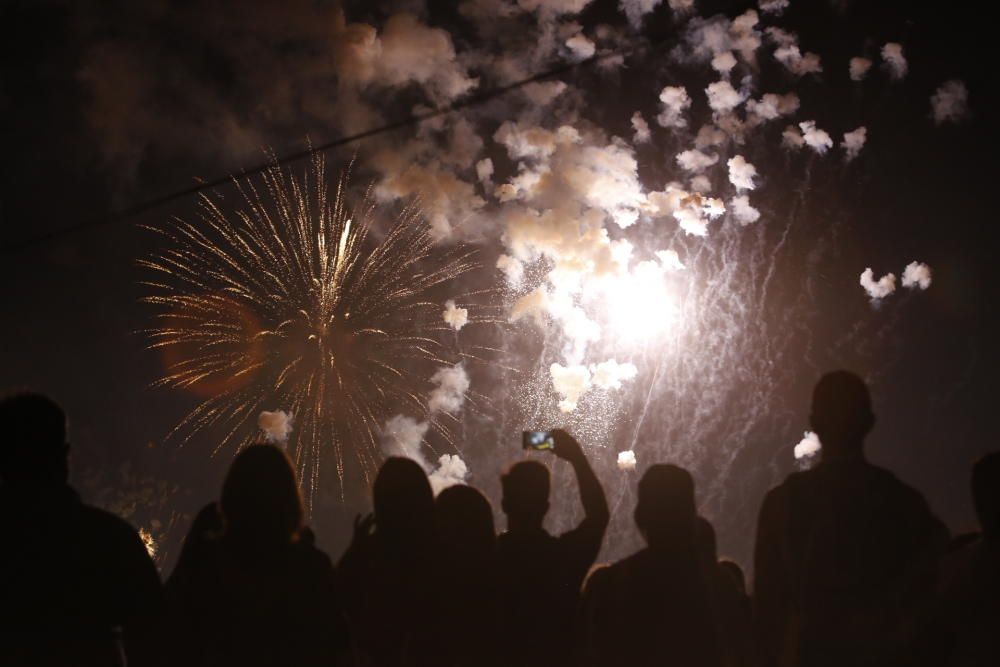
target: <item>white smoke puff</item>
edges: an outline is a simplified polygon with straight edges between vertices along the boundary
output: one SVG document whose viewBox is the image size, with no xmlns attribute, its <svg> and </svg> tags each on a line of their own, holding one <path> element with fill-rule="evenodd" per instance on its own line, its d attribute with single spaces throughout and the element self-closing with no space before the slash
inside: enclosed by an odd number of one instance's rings
<svg viewBox="0 0 1000 667">
<path fill-rule="evenodd" d="M 538 159 L 547 157 L 556 151 L 558 138 L 556 133 L 536 126 L 524 126 L 519 123 L 505 121 L 496 131 L 493 136 L 494 141 L 506 147 L 509 156 L 513 159 L 531 158 Z"/>
<path fill-rule="evenodd" d="M 685 88 L 668 86 L 662 89 L 659 98 L 662 105 L 662 111 L 657 117 L 657 122 L 662 127 L 682 128 L 687 126 L 687 120 L 682 116 L 683 112 L 691 106 L 691 100 Z"/>
<path fill-rule="evenodd" d="M 895 290 L 896 277 L 891 272 L 885 275 L 877 281 L 874 280 L 873 272 L 871 268 L 866 268 L 860 278 L 860 284 L 865 290 L 873 301 L 877 301 L 891 295 Z"/>
<path fill-rule="evenodd" d="M 599 363 L 590 367 L 592 384 L 597 387 L 603 389 L 620 389 L 623 382 L 634 378 L 637 374 L 637 367 L 631 363 L 619 363 L 614 359 L 610 359 Z"/>
<path fill-rule="evenodd" d="M 711 62 L 712 68 L 723 75 L 728 75 L 732 69 L 736 66 L 737 62 L 735 57 L 731 51 L 725 51 L 714 56 Z"/>
<path fill-rule="evenodd" d="M 956 122 L 965 117 L 967 110 L 968 92 L 964 83 L 959 80 L 949 80 L 942 84 L 930 98 L 935 123 L 940 124 L 947 121 Z"/>
<path fill-rule="evenodd" d="M 793 92 L 783 95 L 779 95 L 771 93 L 764 94 L 759 101 L 751 99 L 746 102 L 747 111 L 761 120 L 766 121 L 793 114 L 799 109 L 800 101 L 797 95 Z"/>
<path fill-rule="evenodd" d="M 792 125 L 788 125 L 783 131 L 782 136 L 782 147 L 795 150 L 801 149 L 804 146 L 805 142 L 802 134 L 798 128 Z"/>
<path fill-rule="evenodd" d="M 861 81 L 864 79 L 872 65 L 872 61 L 870 59 L 862 57 L 852 57 L 849 62 L 849 70 L 850 78 L 854 81 Z"/>
<path fill-rule="evenodd" d="M 690 182 L 690 190 L 691 190 L 700 194 L 706 194 L 712 191 L 712 185 L 710 180 L 706 175 L 702 174 L 693 177 Z"/>
<path fill-rule="evenodd" d="M 631 118 L 631 123 L 634 130 L 634 135 L 633 139 L 634 143 L 646 143 L 650 141 L 651 137 L 650 127 L 639 111 L 636 111 Z"/>
<path fill-rule="evenodd" d="M 781 47 L 775 50 L 774 57 L 786 67 L 789 71 L 798 76 L 803 76 L 809 74 L 817 74 L 823 72 L 820 58 L 817 54 L 809 52 L 802 54 L 797 44 L 792 43 Z"/>
<path fill-rule="evenodd" d="M 765 31 L 769 39 L 779 47 L 787 47 L 793 45 L 797 45 L 798 41 L 797 35 L 776 26 L 767 27 Z"/>
<path fill-rule="evenodd" d="M 457 484 L 461 484 L 465 482 L 468 475 L 468 468 L 466 463 L 457 455 L 444 454 L 439 459 L 437 468 L 430 473 L 428 477 L 434 497 L 446 488 Z"/>
<path fill-rule="evenodd" d="M 521 90 L 530 101 L 535 105 L 541 107 L 547 106 L 568 88 L 567 84 L 561 81 L 552 81 L 550 82 L 532 82 L 524 85 Z"/>
<path fill-rule="evenodd" d="M 821 155 L 833 146 L 833 141 L 827 132 L 817 127 L 815 121 L 802 121 L 798 124 L 802 131 L 802 136 L 804 143 L 812 148 L 817 153 Z"/>
<path fill-rule="evenodd" d="M 576 60 L 584 60 L 593 56 L 596 51 L 596 44 L 582 34 L 577 34 L 565 41 L 565 45 L 569 48 Z"/>
<path fill-rule="evenodd" d="M 907 288 L 914 289 L 918 287 L 923 290 L 928 289 L 932 282 L 931 268 L 926 264 L 915 261 L 907 265 L 904 270 L 902 277 L 902 285 Z"/>
<path fill-rule="evenodd" d="M 517 199 L 519 193 L 517 187 L 509 183 L 505 183 L 496 187 L 493 194 L 496 199 L 501 203 L 503 203 Z"/>
<path fill-rule="evenodd" d="M 687 150 L 680 153 L 676 156 L 676 162 L 684 170 L 694 173 L 699 173 L 703 171 L 707 168 L 717 163 L 719 159 L 717 155 L 709 155 L 697 150 Z"/>
<path fill-rule="evenodd" d="M 521 283 L 524 273 L 524 266 L 520 261 L 513 257 L 504 254 L 497 258 L 496 267 L 503 272 L 509 285 L 516 288 Z"/>
<path fill-rule="evenodd" d="M 491 179 L 494 172 L 494 166 L 492 160 L 489 158 L 484 158 L 476 163 L 477 179 L 486 186 L 491 183 Z"/>
<path fill-rule="evenodd" d="M 849 162 L 857 157 L 865 144 L 867 129 L 862 126 L 850 132 L 844 133 L 843 140 L 839 146 L 845 150 L 845 160 Z"/>
<path fill-rule="evenodd" d="M 759 0 L 758 5 L 762 12 L 776 15 L 780 15 L 789 5 L 789 0 Z"/>
<path fill-rule="evenodd" d="M 526 11 L 555 16 L 570 14 L 577 14 L 583 10 L 592 0 L 517 0 L 517 4 Z"/>
<path fill-rule="evenodd" d="M 430 426 L 429 422 L 419 422 L 414 418 L 399 414 L 390 418 L 383 427 L 381 435 L 383 453 L 387 456 L 398 456 L 408 458 L 415 461 L 426 471 L 431 468 L 420 450 L 420 446 Z"/>
<path fill-rule="evenodd" d="M 759 21 L 758 13 L 754 9 L 749 9 L 732 20 L 729 31 L 732 42 L 732 49 L 738 52 L 744 61 L 752 65 L 756 65 L 756 52 L 761 45 L 761 34 L 756 28 Z"/>
<path fill-rule="evenodd" d="M 535 318 L 536 322 L 541 323 L 543 314 L 547 311 L 547 307 L 550 300 L 549 295 L 544 286 L 540 286 L 531 292 L 522 296 L 515 301 L 511 308 L 509 320 L 512 324 L 526 317 L 530 316 Z"/>
<path fill-rule="evenodd" d="M 267 442 L 285 445 L 292 430 L 293 424 L 293 413 L 278 410 L 276 411 L 262 411 L 258 417 L 258 426 L 263 433 Z"/>
<path fill-rule="evenodd" d="M 795 446 L 793 452 L 796 460 L 814 456 L 821 451 L 821 443 L 816 433 L 807 430 L 804 434 L 803 439 Z"/>
<path fill-rule="evenodd" d="M 760 212 L 750 204 L 748 195 L 741 195 L 732 198 L 729 203 L 729 208 L 738 222 L 742 225 L 748 225 L 757 221 L 760 217 Z"/>
<path fill-rule="evenodd" d="M 754 165 L 746 161 L 742 155 L 736 155 L 727 162 L 729 173 L 729 180 L 738 190 L 742 190 L 746 189 L 751 190 L 755 188 L 753 179 L 758 174 Z"/>
<path fill-rule="evenodd" d="M 464 368 L 460 362 L 454 366 L 447 366 L 439 368 L 430 380 L 437 385 L 432 391 L 428 399 L 428 409 L 429 413 L 445 412 L 451 414 L 458 412 L 461 408 L 470 385 L 470 381 Z"/>
<path fill-rule="evenodd" d="M 686 267 L 680 259 L 678 254 L 675 250 L 669 249 L 667 250 L 657 251 L 655 254 L 665 270 L 676 271 L 684 270 Z"/>
<path fill-rule="evenodd" d="M 725 132 L 716 126 L 711 124 L 705 124 L 700 128 L 695 140 L 695 146 L 700 149 L 712 146 L 720 146 L 727 142 L 728 137 Z"/>
<path fill-rule="evenodd" d="M 672 215 L 683 231 L 688 234 L 698 236 L 706 236 L 708 225 L 711 219 L 717 218 L 725 212 L 725 205 L 720 199 L 705 197 L 697 193 L 690 193 L 672 184 L 664 192 L 653 192 L 648 195 L 648 202 L 653 211 L 661 215 Z"/>
<path fill-rule="evenodd" d="M 903 54 L 902 44 L 890 42 L 884 45 L 881 50 L 881 55 L 885 67 L 888 71 L 892 80 L 898 81 L 905 77 L 908 71 L 908 64 L 906 59 Z"/>
<path fill-rule="evenodd" d="M 736 91 L 728 81 L 720 81 L 710 84 L 705 90 L 710 108 L 717 113 L 721 114 L 731 111 L 743 102 L 744 97 L 740 92 Z"/>
<path fill-rule="evenodd" d="M 577 406 L 578 400 L 591 388 L 591 378 L 589 369 L 583 365 L 562 366 L 558 363 L 553 363 L 550 367 L 550 373 L 554 389 L 562 398 L 558 405 L 562 412 L 572 412 Z"/>
<path fill-rule="evenodd" d="M 630 450 L 618 452 L 617 463 L 618 469 L 624 471 L 633 471 L 636 469 L 637 463 L 636 457 L 634 451 Z"/>
<path fill-rule="evenodd" d="M 445 309 L 442 314 L 444 321 L 456 331 L 458 331 L 468 323 L 468 309 L 464 308 L 457 308 L 454 300 L 447 300 L 445 304 Z"/>
</svg>

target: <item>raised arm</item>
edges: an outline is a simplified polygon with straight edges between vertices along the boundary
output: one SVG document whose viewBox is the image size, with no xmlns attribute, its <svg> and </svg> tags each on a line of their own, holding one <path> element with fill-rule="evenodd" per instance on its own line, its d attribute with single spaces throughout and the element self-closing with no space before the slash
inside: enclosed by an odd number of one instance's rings
<svg viewBox="0 0 1000 667">
<path fill-rule="evenodd" d="M 553 434 L 554 438 L 554 454 L 558 457 L 567 461 L 572 465 L 577 479 L 581 501 L 585 513 L 585 517 L 580 527 L 584 527 L 602 536 L 609 522 L 609 509 L 602 486 L 587 459 L 580 445 L 573 437 L 563 430 L 554 430 Z"/>
</svg>

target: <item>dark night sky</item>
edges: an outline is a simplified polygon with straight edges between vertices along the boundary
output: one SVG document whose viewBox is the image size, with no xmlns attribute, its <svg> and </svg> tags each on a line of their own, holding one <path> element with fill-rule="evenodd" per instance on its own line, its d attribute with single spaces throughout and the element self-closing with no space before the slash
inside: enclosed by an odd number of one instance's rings
<svg viewBox="0 0 1000 667">
<path fill-rule="evenodd" d="M 0 16 L 5 31 L 0 100 L 4 132 L 0 211 L 3 231 L 2 298 L 5 325 L 0 336 L 0 387 L 47 391 L 64 404 L 72 420 L 77 469 L 114 468 L 127 460 L 138 471 L 177 482 L 193 491 L 180 502 L 194 509 L 220 480 L 225 460 L 203 465 L 199 454 L 154 446 L 191 404 L 192 399 L 146 388 L 159 372 L 159 361 L 137 332 L 148 323 L 135 260 L 149 252 L 151 239 L 135 226 L 191 214 L 194 197 L 178 199 L 130 219 L 58 234 L 85 221 L 105 218 L 109 212 L 260 162 L 258 146 L 269 145 L 279 154 L 301 148 L 306 135 L 319 142 L 339 135 L 314 109 L 297 125 L 267 112 L 269 99 L 253 99 L 253 87 L 213 44 L 212 29 L 185 31 L 169 20 L 145 23 L 150 15 L 121 3 L 6 2 Z M 958 531 L 973 526 L 966 481 L 971 461 L 997 445 L 994 410 L 996 371 L 996 167 L 991 28 L 978 3 L 839 2 L 794 1 L 782 23 L 798 32 L 803 45 L 831 64 L 821 83 L 804 84 L 798 92 L 821 126 L 843 127 L 842 118 L 864 118 L 871 138 L 862 155 L 863 166 L 850 173 L 819 165 L 812 174 L 809 211 L 826 251 L 844 265 L 843 273 L 815 276 L 816 346 L 791 359 L 789 408 L 804 411 L 815 365 L 837 362 L 867 371 L 876 395 L 879 423 L 870 443 L 869 456 L 924 492 L 933 508 Z M 162 114 L 145 131 L 171 138 L 142 148 L 130 164 L 108 157 L 108 136 L 95 130 L 93 88 L 81 71 L 99 40 L 142 42 L 142 34 L 156 35 L 142 56 L 144 78 L 195 72 L 197 81 L 250 130 L 257 143 L 241 156 L 211 144 L 212 126 L 199 117 L 210 106 L 164 94 Z M 872 311 L 856 283 L 860 265 L 901 272 L 903 258 L 924 260 L 935 269 L 934 284 L 925 294 L 899 294 L 879 312 Z M 846 77 L 847 58 L 892 39 L 904 43 L 911 70 L 903 84 L 866 82 L 863 94 Z M 591 118 L 615 133 L 626 134 L 641 77 L 662 68 L 655 63 L 635 62 L 614 80 L 615 94 L 594 99 L 623 99 L 628 105 L 594 104 Z M 948 78 L 964 79 L 970 91 L 971 116 L 963 124 L 933 128 L 927 99 Z M 759 433 L 741 457 L 784 457 L 803 428 Z M 427 21 L 448 28 L 460 50 L 478 38 L 455 12 L 435 10 Z M 645 26 L 649 41 L 677 39 L 667 8 L 661 7 Z M 624 23 L 612 3 L 595 2 L 580 19 L 586 28 L 601 22 Z M 661 181 L 670 162 L 639 149 L 640 178 Z M 189 2 L 165 3 L 185 21 L 228 4 Z M 750 2 L 698 2 L 700 15 L 739 14 Z M 754 512 L 768 481 L 746 482 L 747 513 Z M 392 7 L 383 10 L 347 9 L 349 19 L 377 23 Z M 803 281 L 801 262 L 780 267 L 785 281 Z M 723 535 L 723 545 L 745 554 L 747 536 Z M 168 145 L 188 127 L 200 127 L 190 145 Z M 845 220 L 840 234 L 824 234 L 820 219 Z M 585 89 L 593 80 L 587 72 L 567 75 Z M 287 43 L 274 47 L 296 52 L 296 36 L 291 27 Z M 306 11 L 311 3 L 292 3 L 287 11 Z M 655 102 L 654 85 L 640 93 Z"/>
</svg>

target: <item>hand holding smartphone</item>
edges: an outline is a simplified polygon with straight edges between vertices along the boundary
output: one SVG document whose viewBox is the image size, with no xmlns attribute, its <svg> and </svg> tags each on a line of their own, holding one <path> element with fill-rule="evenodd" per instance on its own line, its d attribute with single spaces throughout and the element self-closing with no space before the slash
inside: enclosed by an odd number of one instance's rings
<svg viewBox="0 0 1000 667">
<path fill-rule="evenodd" d="M 555 441 L 552 432 L 548 431 L 524 431 L 522 434 L 522 445 L 523 449 L 529 449 L 537 451 L 552 451 L 555 447 Z"/>
</svg>

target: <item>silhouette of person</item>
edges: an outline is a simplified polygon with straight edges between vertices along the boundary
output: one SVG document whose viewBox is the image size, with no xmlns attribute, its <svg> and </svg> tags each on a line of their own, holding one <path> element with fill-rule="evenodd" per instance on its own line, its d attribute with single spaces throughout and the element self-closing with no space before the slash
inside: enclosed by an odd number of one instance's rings
<svg viewBox="0 0 1000 667">
<path fill-rule="evenodd" d="M 442 624 L 449 634 L 449 640 L 443 643 L 447 653 L 441 663 L 458 666 L 476 666 L 499 665 L 497 624 L 499 620 L 497 578 L 496 545 L 492 509 L 488 500 L 477 489 L 464 485 L 454 485 L 443 490 L 436 499 L 435 504 L 438 532 L 441 542 L 440 561 L 443 572 L 441 591 L 443 601 Z"/>
<path fill-rule="evenodd" d="M 716 635 L 719 641 L 719 651 L 724 665 L 733 667 L 753 664 L 753 658 L 755 654 L 752 638 L 750 605 L 742 580 L 742 572 L 736 564 L 729 561 L 727 566 L 718 560 L 716 533 L 711 523 L 703 517 L 698 517 L 696 525 L 699 554 L 702 560 L 703 576 L 708 587 Z M 738 576 L 733 573 L 731 566 L 736 568 Z"/>
<path fill-rule="evenodd" d="M 951 640 L 949 665 L 959 666 L 1000 665 L 1000 647 L 997 639 L 1000 635 L 1000 452 L 993 452 L 980 459 L 972 469 L 971 481 L 973 501 L 981 530 L 979 539 L 967 540 L 948 555 L 943 566 L 943 609 Z"/>
<path fill-rule="evenodd" d="M 549 508 L 550 477 L 548 469 L 541 463 L 529 460 L 516 463 L 502 476 L 502 508 L 507 518 L 507 530 L 498 537 L 501 603 L 501 624 L 503 664 L 513 666 L 567 664 L 574 649 L 573 635 L 575 613 L 583 580 L 598 554 L 609 519 L 609 511 L 603 490 L 578 442 L 564 431 L 556 430 L 553 434 L 555 455 L 571 464 L 576 475 L 585 516 L 577 527 L 557 537 L 550 534 L 543 528 L 543 521 Z"/>
<path fill-rule="evenodd" d="M 377 475 L 373 487 L 374 514 L 355 521 L 354 537 L 338 565 L 338 576 L 345 592 L 348 618 L 362 664 L 384 666 L 441 664 L 441 639 L 438 633 L 447 632 L 440 625 L 441 612 L 439 548 L 435 525 L 434 499 L 426 474 L 418 464 L 407 458 L 392 457 L 386 460 Z"/>
<path fill-rule="evenodd" d="M 854 374 L 839 370 L 823 376 L 814 389 L 810 422 L 822 445 L 820 464 L 810 471 L 794 473 L 767 494 L 760 511 L 755 554 L 754 591 L 756 632 L 764 665 L 774 665 L 880 665 L 914 664 L 919 618 L 933 588 L 935 563 L 947 540 L 947 531 L 932 514 L 921 495 L 889 472 L 866 461 L 862 444 L 875 422 L 867 385 Z"/>
<path fill-rule="evenodd" d="M 594 571 L 588 580 L 584 594 L 581 614 L 585 635 L 584 664 L 593 666 L 616 665 L 642 666 L 667 664 L 699 667 L 720 665 L 711 605 L 711 586 L 706 580 L 703 555 L 698 544 L 693 480 L 687 471 L 670 464 L 655 464 L 648 469 L 639 482 L 637 503 L 634 513 L 635 523 L 648 546 L 629 557 Z"/>
<path fill-rule="evenodd" d="M 283 451 L 271 445 L 250 445 L 237 454 L 224 481 L 217 514 L 209 504 L 196 518 L 179 561 L 166 586 L 175 636 L 171 638 L 177 664 L 210 665 L 331 665 L 341 659 L 349 646 L 330 559 L 310 543 L 301 539 L 304 513 L 299 488 L 291 463 Z"/>
<path fill-rule="evenodd" d="M 117 665 L 127 659 L 130 665 L 149 664 L 155 655 L 153 633 L 162 613 L 162 591 L 157 571 L 135 529 L 117 517 L 83 503 L 67 482 L 69 449 L 65 414 L 53 400 L 39 394 L 19 394 L 0 400 L 0 422 L 5 426 L 0 448 L 0 525 L 3 535 L 0 566 L 0 665 Z"/>
</svg>

